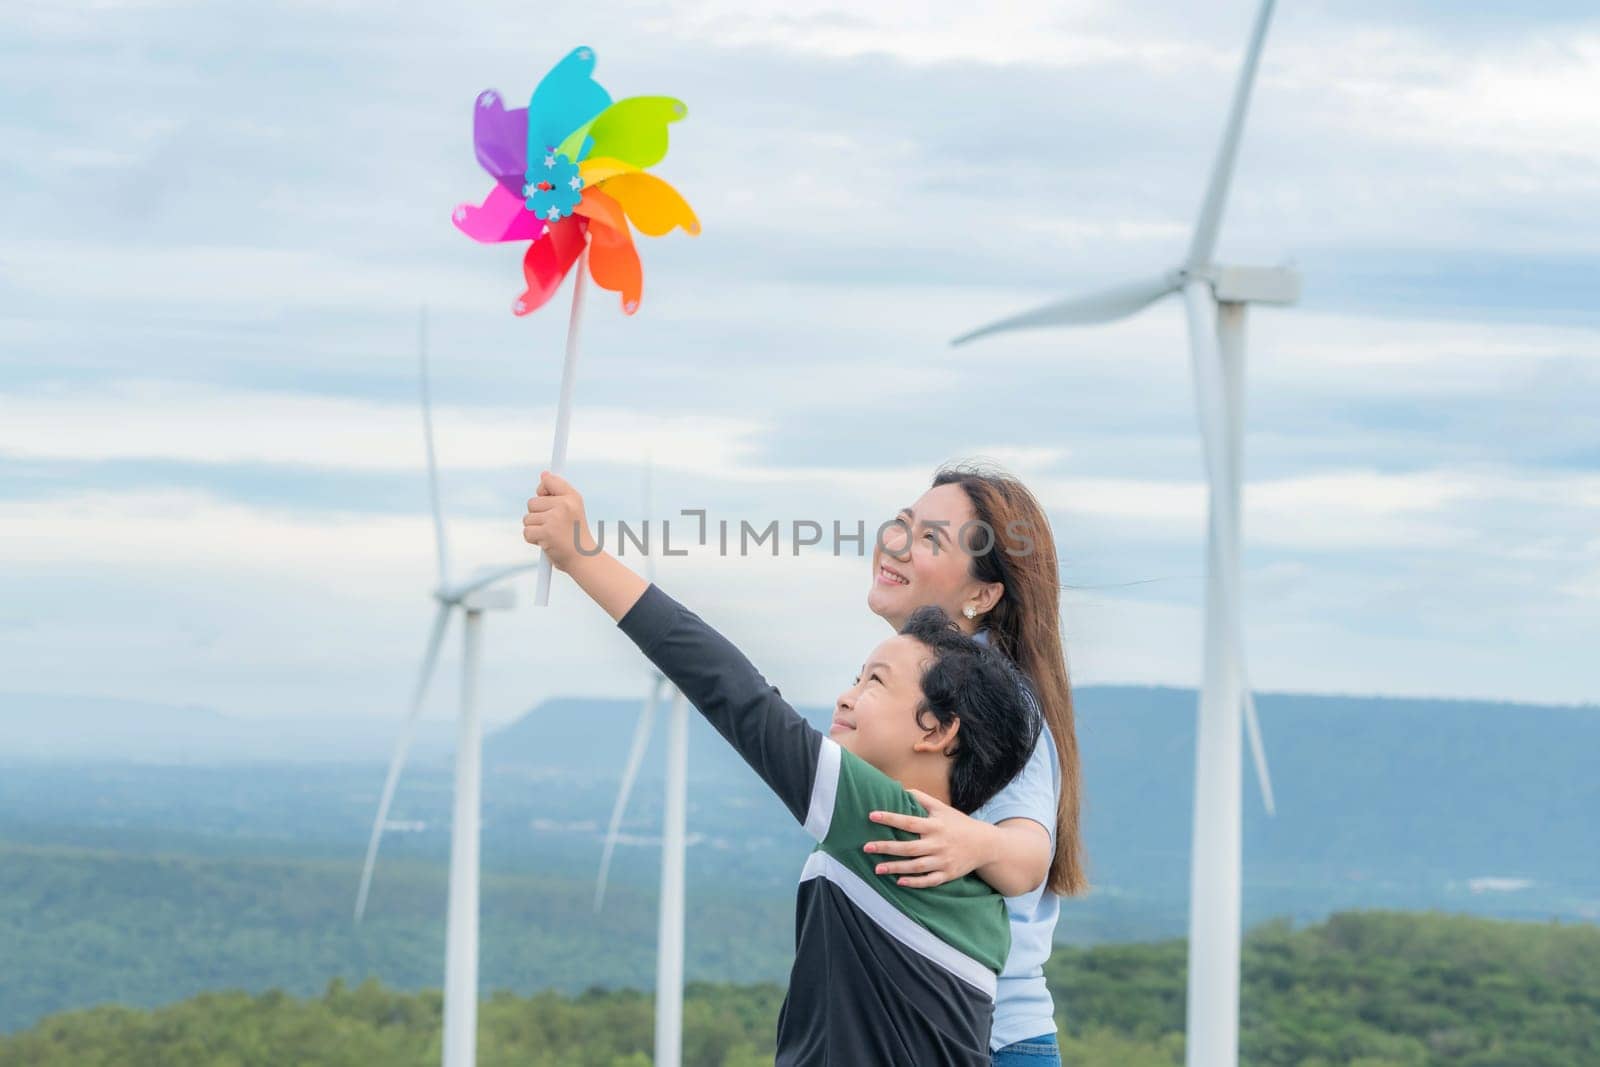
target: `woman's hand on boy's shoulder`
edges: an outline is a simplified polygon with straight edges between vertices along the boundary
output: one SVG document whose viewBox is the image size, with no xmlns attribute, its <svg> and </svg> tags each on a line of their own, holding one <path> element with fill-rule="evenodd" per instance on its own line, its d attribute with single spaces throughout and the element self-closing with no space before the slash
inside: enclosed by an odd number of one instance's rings
<svg viewBox="0 0 1600 1067">
<path fill-rule="evenodd" d="M 556 568 L 568 573 L 576 560 L 596 554 L 598 548 L 590 532 L 581 494 L 565 479 L 549 471 L 543 471 L 534 497 L 529 499 L 523 522 L 523 540 L 542 549 Z"/>
<path fill-rule="evenodd" d="M 928 811 L 926 818 L 883 810 L 870 812 L 871 821 L 919 835 L 911 840 L 873 840 L 863 846 L 867 853 L 905 857 L 876 865 L 876 874 L 896 877 L 898 885 L 914 888 L 930 888 L 975 873 L 1003 895 L 1014 896 L 1030 892 L 1046 878 L 1051 857 L 1049 831 L 1029 818 L 1012 818 L 995 825 L 971 816 L 919 790 L 911 789 L 909 793 Z"/>
<path fill-rule="evenodd" d="M 897 876 L 897 885 L 916 888 L 929 888 L 963 877 L 988 861 L 988 825 L 920 790 L 910 789 L 908 793 L 928 811 L 925 817 L 880 810 L 871 812 L 870 817 L 873 822 L 918 835 L 910 840 L 881 839 L 867 842 L 864 847 L 865 852 L 905 858 L 879 863 L 875 867 L 876 874 Z"/>
</svg>

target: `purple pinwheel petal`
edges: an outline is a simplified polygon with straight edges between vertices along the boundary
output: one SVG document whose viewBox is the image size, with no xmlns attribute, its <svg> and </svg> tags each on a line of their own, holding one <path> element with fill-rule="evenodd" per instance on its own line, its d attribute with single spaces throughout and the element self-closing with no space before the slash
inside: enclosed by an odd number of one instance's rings
<svg viewBox="0 0 1600 1067">
<path fill-rule="evenodd" d="M 490 176 L 512 193 L 520 193 L 525 183 L 528 119 L 527 108 L 505 109 L 500 95 L 495 90 L 486 90 L 477 97 L 474 113 L 474 139 L 477 159 Z"/>
<path fill-rule="evenodd" d="M 482 205 L 461 204 L 453 211 L 452 220 L 457 228 L 479 242 L 489 243 L 537 239 L 545 232 L 546 223 L 526 208 L 522 197 L 509 192 L 503 185 L 497 183 L 492 188 Z"/>
</svg>

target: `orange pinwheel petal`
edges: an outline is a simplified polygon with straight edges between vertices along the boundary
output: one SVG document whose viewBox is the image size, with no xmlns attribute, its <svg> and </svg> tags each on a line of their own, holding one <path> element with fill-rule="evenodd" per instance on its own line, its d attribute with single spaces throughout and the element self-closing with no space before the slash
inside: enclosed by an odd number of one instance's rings
<svg viewBox="0 0 1600 1067">
<path fill-rule="evenodd" d="M 590 226 L 591 240 L 589 254 L 589 264 L 592 278 L 598 286 L 620 293 L 623 313 L 631 315 L 636 311 L 640 302 L 642 290 L 642 270 L 632 238 L 626 229 L 616 229 L 596 223 Z"/>
<path fill-rule="evenodd" d="M 631 315 L 638 309 L 642 291 L 642 270 L 623 209 L 616 201 L 598 188 L 590 187 L 584 189 L 582 198 L 574 213 L 589 218 L 589 267 L 591 275 L 597 286 L 620 293 L 623 313 Z"/>
<path fill-rule="evenodd" d="M 596 186 L 590 186 L 583 189 L 579 203 L 574 209 L 574 214 L 586 217 L 601 225 L 616 229 L 627 230 L 627 218 L 622 208 L 614 198 Z"/>
</svg>

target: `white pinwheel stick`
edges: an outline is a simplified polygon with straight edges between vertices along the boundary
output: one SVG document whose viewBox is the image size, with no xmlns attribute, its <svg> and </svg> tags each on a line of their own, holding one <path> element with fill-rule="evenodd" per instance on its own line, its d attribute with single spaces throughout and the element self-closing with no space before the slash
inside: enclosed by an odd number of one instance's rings
<svg viewBox="0 0 1600 1067">
<path fill-rule="evenodd" d="M 578 356 L 583 302 L 586 286 L 588 246 L 586 233 L 584 249 L 580 253 L 575 266 L 575 281 L 572 306 L 569 321 L 554 436 L 549 469 L 553 473 L 562 475 L 565 463 Z M 542 554 L 538 565 L 535 606 L 547 606 L 553 566 L 548 555 Z"/>
</svg>

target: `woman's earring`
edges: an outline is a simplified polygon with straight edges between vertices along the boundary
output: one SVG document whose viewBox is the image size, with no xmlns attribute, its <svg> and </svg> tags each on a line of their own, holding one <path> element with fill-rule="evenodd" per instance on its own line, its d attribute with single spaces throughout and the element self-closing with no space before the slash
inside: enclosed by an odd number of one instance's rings
<svg viewBox="0 0 1600 1067">
<path fill-rule="evenodd" d="M 977 613 L 975 608 L 969 604 L 963 610 L 964 615 L 968 620 L 975 618 Z"/>
</svg>

